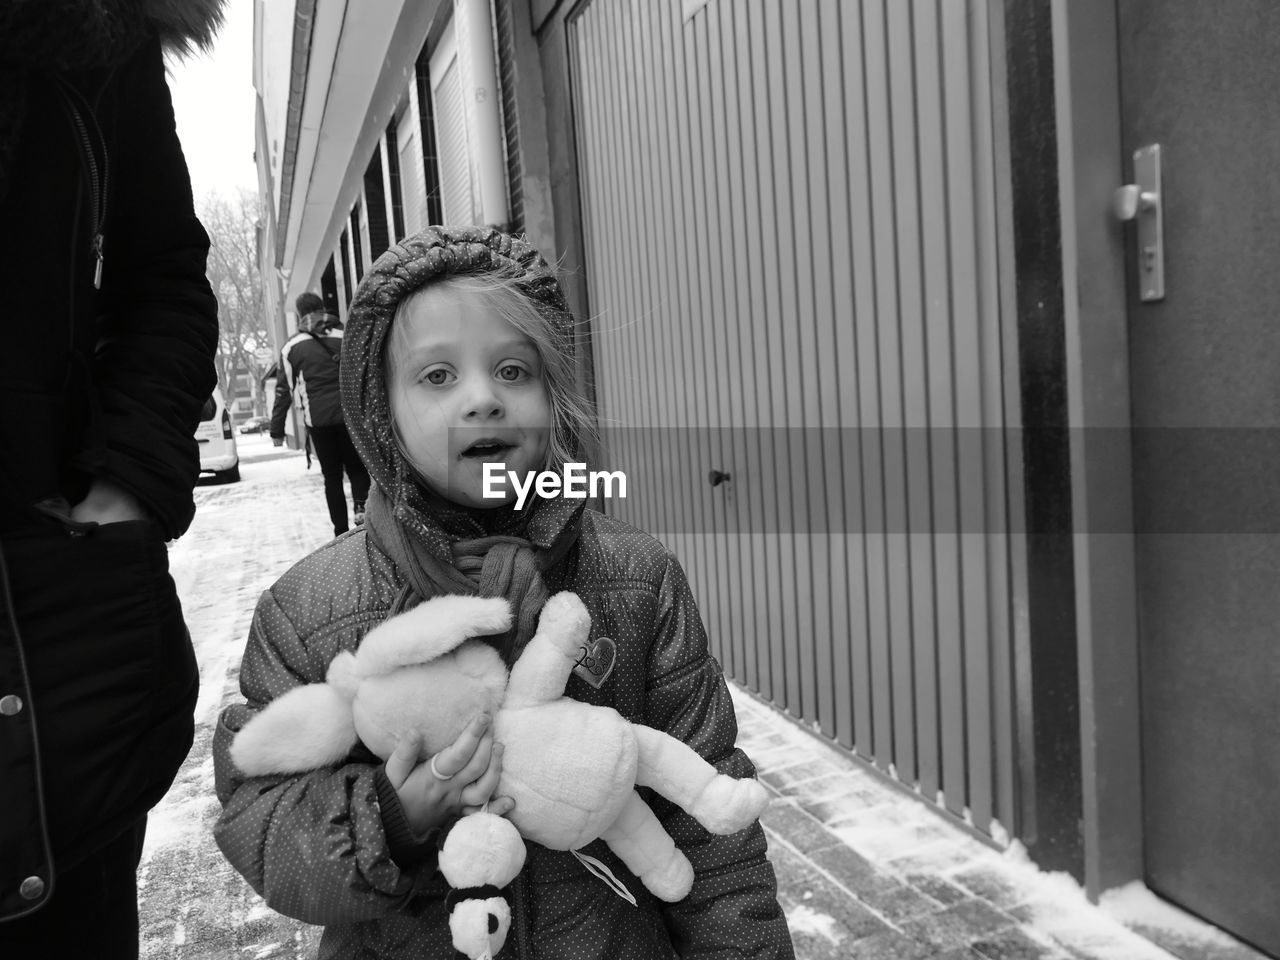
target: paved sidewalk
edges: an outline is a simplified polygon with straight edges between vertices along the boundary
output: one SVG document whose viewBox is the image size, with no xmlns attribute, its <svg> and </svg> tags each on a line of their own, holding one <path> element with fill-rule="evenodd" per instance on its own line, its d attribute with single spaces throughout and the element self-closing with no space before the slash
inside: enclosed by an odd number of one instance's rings
<svg viewBox="0 0 1280 960">
<path fill-rule="evenodd" d="M 1105 897 L 1103 906 L 1092 905 L 1069 875 L 1041 873 L 1015 842 L 1003 851 L 978 839 L 922 801 L 914 799 L 841 750 L 751 694 L 731 685 L 740 724 L 740 744 L 757 764 L 759 775 L 776 796 L 763 817 L 798 960 L 1169 960 L 1265 960 L 1264 956 L 1156 898 L 1139 885 Z"/>
</svg>

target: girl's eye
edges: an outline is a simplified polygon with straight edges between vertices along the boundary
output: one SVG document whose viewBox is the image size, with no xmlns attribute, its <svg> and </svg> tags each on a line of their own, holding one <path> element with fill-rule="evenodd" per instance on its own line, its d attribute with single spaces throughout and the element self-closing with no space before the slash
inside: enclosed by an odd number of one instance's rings
<svg viewBox="0 0 1280 960">
<path fill-rule="evenodd" d="M 450 372 L 442 368 L 438 368 L 426 372 L 423 379 L 433 385 L 443 385 L 449 381 Z"/>
<path fill-rule="evenodd" d="M 509 382 L 514 382 L 519 380 L 528 375 L 526 370 L 523 367 L 516 364 L 506 364 L 498 368 L 497 374 L 500 379 Z"/>
</svg>

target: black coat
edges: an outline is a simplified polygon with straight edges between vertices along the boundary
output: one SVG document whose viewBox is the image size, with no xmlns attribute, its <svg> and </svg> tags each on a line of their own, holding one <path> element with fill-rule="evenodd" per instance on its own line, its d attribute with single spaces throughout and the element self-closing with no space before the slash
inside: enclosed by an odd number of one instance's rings
<svg viewBox="0 0 1280 960">
<path fill-rule="evenodd" d="M 31 75 L 24 119 L 0 211 L 0 276 L 3 281 L 5 348 L 0 354 L 0 812 L 0 921 L 27 913 L 45 903 L 60 874 L 134 823 L 163 796 L 190 747 L 198 674 L 167 563 L 165 541 L 182 533 L 191 522 L 198 455 L 194 434 L 201 408 L 215 384 L 216 304 L 204 275 L 209 240 L 194 213 L 188 174 L 176 133 L 159 40 L 153 37 L 117 67 L 56 78 Z M 41 514 L 32 504 L 53 497 L 75 503 L 98 475 L 134 493 L 154 519 L 104 525 L 72 523 Z M 100 289 L 93 238 L 102 234 Z"/>
<path fill-rule="evenodd" d="M 5 348 L 0 357 L 0 532 L 30 522 L 29 503 L 59 494 L 74 502 L 81 498 L 92 476 L 106 475 L 136 495 L 160 522 L 167 539 L 183 533 L 193 517 L 192 489 L 200 467 L 195 432 L 201 408 L 216 383 L 212 359 L 218 337 L 217 307 L 204 274 L 209 239 L 195 216 L 187 170 L 176 133 L 158 40 L 152 40 L 121 66 L 69 78 L 92 110 L 108 151 L 100 290 L 95 288 L 93 189 L 83 145 L 67 112 L 67 98 L 51 78 L 33 81 L 9 189 L 0 206 L 0 275 L 3 279 Z M 101 185 L 101 157 L 94 156 Z"/>
<path fill-rule="evenodd" d="M 299 332 L 289 339 L 282 349 L 280 362 L 277 367 L 277 386 L 270 427 L 270 435 L 274 438 L 283 438 L 285 421 L 292 399 L 296 397 L 303 411 L 305 425 L 309 427 L 342 424 L 344 420 L 339 385 L 340 358 L 343 343 L 341 327 L 318 333 Z"/>
</svg>

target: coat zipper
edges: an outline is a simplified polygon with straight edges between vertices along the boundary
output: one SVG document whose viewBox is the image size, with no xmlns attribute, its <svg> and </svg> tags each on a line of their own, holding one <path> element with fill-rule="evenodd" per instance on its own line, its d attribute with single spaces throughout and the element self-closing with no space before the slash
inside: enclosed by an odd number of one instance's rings
<svg viewBox="0 0 1280 960">
<path fill-rule="evenodd" d="M 90 179 L 92 232 L 91 249 L 95 261 L 93 283 L 95 289 L 100 289 L 104 267 L 104 228 L 106 197 L 109 185 L 109 158 L 106 142 L 92 110 L 81 94 L 68 82 L 58 76 L 57 81 L 74 127 L 78 136 Z M 98 152 L 101 152 L 101 165 L 98 160 Z"/>
</svg>

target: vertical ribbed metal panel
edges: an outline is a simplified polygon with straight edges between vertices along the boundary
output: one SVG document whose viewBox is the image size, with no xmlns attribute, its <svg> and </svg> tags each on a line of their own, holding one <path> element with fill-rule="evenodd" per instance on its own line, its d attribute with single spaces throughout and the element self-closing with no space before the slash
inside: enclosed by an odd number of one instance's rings
<svg viewBox="0 0 1280 960">
<path fill-rule="evenodd" d="M 953 433 L 946 429 L 953 425 L 954 374 L 952 360 L 955 333 L 951 321 L 951 284 L 948 239 L 942 215 L 947 206 L 947 146 L 944 133 L 942 54 L 940 25 L 936 4 L 920 4 L 915 10 L 913 46 L 915 96 L 918 110 L 919 187 L 922 229 L 920 238 L 922 317 L 926 340 L 922 357 L 928 374 L 929 389 L 924 421 L 933 425 L 927 470 L 912 480 L 922 481 L 928 494 L 933 526 L 941 531 L 955 531 L 958 514 L 955 493 L 956 456 Z M 940 671 L 939 651 L 956 649 L 960 642 L 961 605 L 957 543 L 954 532 L 936 535 L 929 546 L 934 586 L 931 596 L 931 630 L 917 630 L 915 674 L 918 782 L 924 795 L 934 797 L 942 785 L 943 766 L 940 725 L 940 677 L 951 676 Z"/>
<path fill-rule="evenodd" d="M 684 562 L 708 625 L 713 652 L 732 676 L 986 831 L 994 818 L 1013 825 L 1012 793 L 994 788 L 1012 781 L 1009 588 L 1006 570 L 1003 457 L 1002 361 L 995 258 L 992 126 L 986 0 L 712 0 L 686 21 L 678 2 L 594 0 L 571 21 L 571 50 L 585 245 L 601 414 L 610 466 L 626 470 L 634 495 L 608 509 L 664 539 Z M 710 469 L 730 472 L 730 483 L 710 487 Z"/>
</svg>

